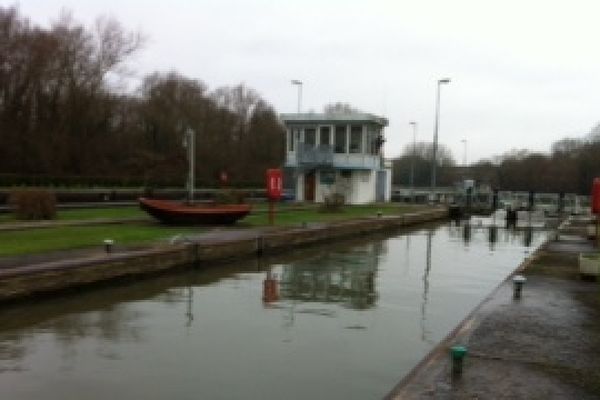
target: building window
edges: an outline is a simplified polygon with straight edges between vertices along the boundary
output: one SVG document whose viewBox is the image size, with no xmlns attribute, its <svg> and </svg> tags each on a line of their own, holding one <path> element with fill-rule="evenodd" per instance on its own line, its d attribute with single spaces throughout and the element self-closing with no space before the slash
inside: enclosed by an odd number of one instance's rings
<svg viewBox="0 0 600 400">
<path fill-rule="evenodd" d="M 350 153 L 362 153 L 362 126 L 358 125 L 353 125 L 352 127 L 351 125 L 350 138 L 350 150 L 349 148 Z"/>
<path fill-rule="evenodd" d="M 378 155 L 380 146 L 379 144 L 381 132 L 380 128 L 376 127 L 370 127 L 367 136 L 367 154 Z"/>
<path fill-rule="evenodd" d="M 296 130 L 288 130 L 287 135 L 288 152 L 293 152 L 295 147 L 295 139 L 297 136 Z"/>
<path fill-rule="evenodd" d="M 309 146 L 313 146 L 314 147 L 316 143 L 316 129 L 314 128 L 306 128 L 304 131 L 304 143 Z"/>
<path fill-rule="evenodd" d="M 331 144 L 330 131 L 330 127 L 328 126 L 324 126 L 319 128 L 320 141 L 320 145 L 329 145 Z"/>
<path fill-rule="evenodd" d="M 347 139 L 346 130 L 346 126 L 341 126 L 341 125 L 335 127 L 335 153 L 346 153 L 346 145 Z"/>
</svg>

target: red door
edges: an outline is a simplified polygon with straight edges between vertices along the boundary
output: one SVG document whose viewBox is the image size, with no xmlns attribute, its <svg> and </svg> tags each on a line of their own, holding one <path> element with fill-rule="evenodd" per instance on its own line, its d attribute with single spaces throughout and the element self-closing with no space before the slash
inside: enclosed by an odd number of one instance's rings
<svg viewBox="0 0 600 400">
<path fill-rule="evenodd" d="M 314 202 L 315 200 L 315 173 L 316 172 L 312 171 L 305 174 L 304 185 L 304 201 L 310 202 Z"/>
</svg>

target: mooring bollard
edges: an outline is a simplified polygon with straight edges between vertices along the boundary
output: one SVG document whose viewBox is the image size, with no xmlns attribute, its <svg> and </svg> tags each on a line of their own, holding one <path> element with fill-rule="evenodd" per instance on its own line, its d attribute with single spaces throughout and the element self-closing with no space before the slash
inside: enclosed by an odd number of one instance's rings
<svg viewBox="0 0 600 400">
<path fill-rule="evenodd" d="M 462 346 L 453 346 L 450 350 L 452 362 L 452 375 L 456 377 L 460 376 L 462 374 L 463 366 L 463 360 L 467 352 L 466 347 Z"/>
<path fill-rule="evenodd" d="M 521 298 L 522 289 L 523 285 L 527 280 L 524 276 L 520 275 L 517 275 L 513 277 L 513 296 L 516 300 Z"/>
<path fill-rule="evenodd" d="M 107 253 L 111 253 L 114 243 L 115 242 L 111 239 L 106 239 L 103 241 L 105 252 Z"/>
</svg>

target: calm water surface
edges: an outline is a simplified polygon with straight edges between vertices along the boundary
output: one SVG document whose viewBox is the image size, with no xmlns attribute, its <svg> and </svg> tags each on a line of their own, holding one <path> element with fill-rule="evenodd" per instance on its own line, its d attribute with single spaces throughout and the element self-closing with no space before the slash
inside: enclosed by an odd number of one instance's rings
<svg viewBox="0 0 600 400">
<path fill-rule="evenodd" d="M 307 250 L 280 257 L 269 257 L 240 264 L 183 272 L 46 300 L 0 310 L 0 398 L 5 399 L 272 399 L 377 399 L 385 395 L 432 347 L 444 337 L 543 240 L 544 232 L 498 230 L 496 236 L 484 228 L 465 229 L 448 223 L 388 236 L 376 236 Z"/>
</svg>

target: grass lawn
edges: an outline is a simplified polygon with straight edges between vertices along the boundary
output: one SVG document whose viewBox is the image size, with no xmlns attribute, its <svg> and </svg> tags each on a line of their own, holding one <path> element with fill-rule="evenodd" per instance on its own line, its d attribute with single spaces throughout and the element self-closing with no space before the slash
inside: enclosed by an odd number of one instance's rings
<svg viewBox="0 0 600 400">
<path fill-rule="evenodd" d="M 282 226 L 298 225 L 304 222 L 324 222 L 374 216 L 380 211 L 384 216 L 397 215 L 411 211 L 419 208 L 419 206 L 404 205 L 400 205 L 392 203 L 376 204 L 350 206 L 345 206 L 338 212 L 320 212 L 318 207 L 311 207 L 305 210 L 302 209 L 294 210 L 287 206 L 282 207 L 278 204 L 276 208 L 275 225 Z M 239 226 L 245 226 L 252 227 L 268 225 L 268 213 L 266 213 L 267 207 L 265 206 L 248 216 L 238 223 Z"/>
<path fill-rule="evenodd" d="M 58 220 L 77 220 L 100 219 L 110 219 L 133 218 L 142 218 L 146 217 L 150 218 L 146 213 L 136 206 L 124 207 L 100 208 L 81 209 L 61 210 L 57 213 Z"/>
<path fill-rule="evenodd" d="M 202 227 L 171 227 L 157 224 L 128 223 L 115 225 L 93 225 L 77 227 L 59 227 L 28 229 L 4 232 L 0 232 L 0 257 L 37 253 L 97 246 L 101 246 L 103 240 L 109 238 L 122 245 L 141 244 L 168 238 L 180 233 L 197 233 L 207 229 Z M 390 203 L 358 206 L 345 206 L 338 212 L 328 213 L 320 212 L 318 206 L 311 205 L 277 204 L 276 209 L 275 226 L 288 226 L 299 225 L 303 222 L 325 222 L 373 216 L 380 212 L 384 215 L 399 215 L 422 207 Z M 129 218 L 147 216 L 144 212 L 135 207 L 118 207 L 112 208 L 64 210 L 59 212 L 57 220 L 91 220 L 102 218 Z M 235 225 L 234 228 L 250 228 L 268 225 L 267 204 L 258 204 L 253 209 L 253 213 Z"/>
<path fill-rule="evenodd" d="M 186 233 L 200 233 L 204 228 L 182 227 L 168 227 L 159 225 L 131 224 L 122 224 L 120 225 L 103 225 L 76 227 L 61 227 L 41 229 L 33 229 L 5 232 L 0 232 L 0 257 L 13 256 L 28 254 L 88 247 L 101 246 L 104 239 L 113 239 L 116 245 L 141 244 L 162 239 L 167 239 L 177 234 Z"/>
</svg>

